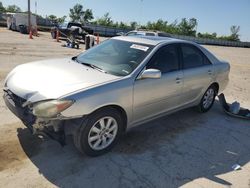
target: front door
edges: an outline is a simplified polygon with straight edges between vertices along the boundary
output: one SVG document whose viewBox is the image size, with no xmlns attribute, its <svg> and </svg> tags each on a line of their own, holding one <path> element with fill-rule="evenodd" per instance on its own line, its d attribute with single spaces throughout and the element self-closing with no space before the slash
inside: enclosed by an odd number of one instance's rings
<svg viewBox="0 0 250 188">
<path fill-rule="evenodd" d="M 134 94 L 133 113 L 133 117 L 134 123 L 144 120 L 172 109 L 177 108 L 180 104 L 179 100 L 181 95 L 183 83 L 183 74 L 180 69 L 179 58 L 178 52 L 177 45 L 173 44 L 169 44 L 160 48 L 147 64 L 145 69 L 156 69 L 161 70 L 162 74 L 161 78 L 157 79 L 139 79 L 135 80 L 134 85 Z"/>
</svg>

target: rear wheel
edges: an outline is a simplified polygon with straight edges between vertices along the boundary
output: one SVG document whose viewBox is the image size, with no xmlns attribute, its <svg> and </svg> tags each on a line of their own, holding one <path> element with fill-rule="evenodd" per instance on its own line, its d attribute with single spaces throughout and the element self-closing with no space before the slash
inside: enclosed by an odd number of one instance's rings
<svg viewBox="0 0 250 188">
<path fill-rule="evenodd" d="M 212 85 L 212 86 L 209 87 L 206 91 L 201 100 L 199 105 L 198 106 L 198 110 L 203 113 L 209 111 L 210 109 L 213 105 L 215 99 L 215 95 L 216 96 L 218 91 L 217 91 L 216 87 Z"/>
<path fill-rule="evenodd" d="M 74 141 L 75 145 L 79 151 L 86 154 L 90 156 L 98 156 L 107 152 L 111 150 L 115 145 L 119 139 L 121 135 L 122 131 L 123 123 L 121 115 L 118 111 L 112 108 L 109 108 L 104 110 L 98 111 L 96 113 L 92 114 L 86 118 L 84 122 L 74 136 Z"/>
</svg>

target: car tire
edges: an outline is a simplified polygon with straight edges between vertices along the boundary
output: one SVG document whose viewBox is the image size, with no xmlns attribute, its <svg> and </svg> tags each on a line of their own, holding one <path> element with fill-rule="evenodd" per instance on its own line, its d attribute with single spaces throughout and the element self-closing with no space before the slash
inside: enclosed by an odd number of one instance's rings
<svg viewBox="0 0 250 188">
<path fill-rule="evenodd" d="M 206 91 L 203 96 L 198 106 L 197 107 L 199 112 L 204 113 L 209 111 L 213 105 L 215 100 L 215 96 L 216 96 L 218 91 L 217 90 L 215 86 L 213 85 L 211 85 Z"/>
<path fill-rule="evenodd" d="M 76 147 L 80 152 L 93 157 L 101 155 L 111 150 L 115 145 L 121 136 L 123 128 L 124 123 L 121 114 L 116 109 L 112 108 L 105 108 L 94 113 L 85 118 L 83 122 L 79 128 L 75 133 L 73 137 L 74 139 L 74 143 Z"/>
</svg>

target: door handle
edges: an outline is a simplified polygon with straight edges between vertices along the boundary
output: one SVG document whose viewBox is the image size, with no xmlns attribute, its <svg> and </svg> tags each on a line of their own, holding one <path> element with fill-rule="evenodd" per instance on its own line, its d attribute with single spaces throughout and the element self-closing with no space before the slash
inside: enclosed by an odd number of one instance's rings
<svg viewBox="0 0 250 188">
<path fill-rule="evenodd" d="M 211 75 L 212 75 L 212 71 L 210 70 L 208 70 L 208 74 Z"/>
<path fill-rule="evenodd" d="M 176 83 L 179 84 L 181 82 L 181 78 L 177 77 L 176 79 Z"/>
</svg>

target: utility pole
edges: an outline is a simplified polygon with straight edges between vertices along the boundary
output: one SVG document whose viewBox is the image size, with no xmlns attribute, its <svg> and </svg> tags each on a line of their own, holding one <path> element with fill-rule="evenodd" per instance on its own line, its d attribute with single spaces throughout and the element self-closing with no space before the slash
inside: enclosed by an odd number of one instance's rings
<svg viewBox="0 0 250 188">
<path fill-rule="evenodd" d="M 143 0 L 140 0 L 141 4 L 141 8 L 140 13 L 141 18 L 138 19 L 143 19 Z M 139 28 L 143 27 L 142 26 L 142 21 L 140 21 L 139 24 Z"/>
<path fill-rule="evenodd" d="M 35 14 L 37 14 L 37 1 L 35 1 Z"/>
<path fill-rule="evenodd" d="M 29 33 L 31 29 L 31 17 L 30 4 L 30 0 L 28 0 L 28 29 Z"/>
</svg>

